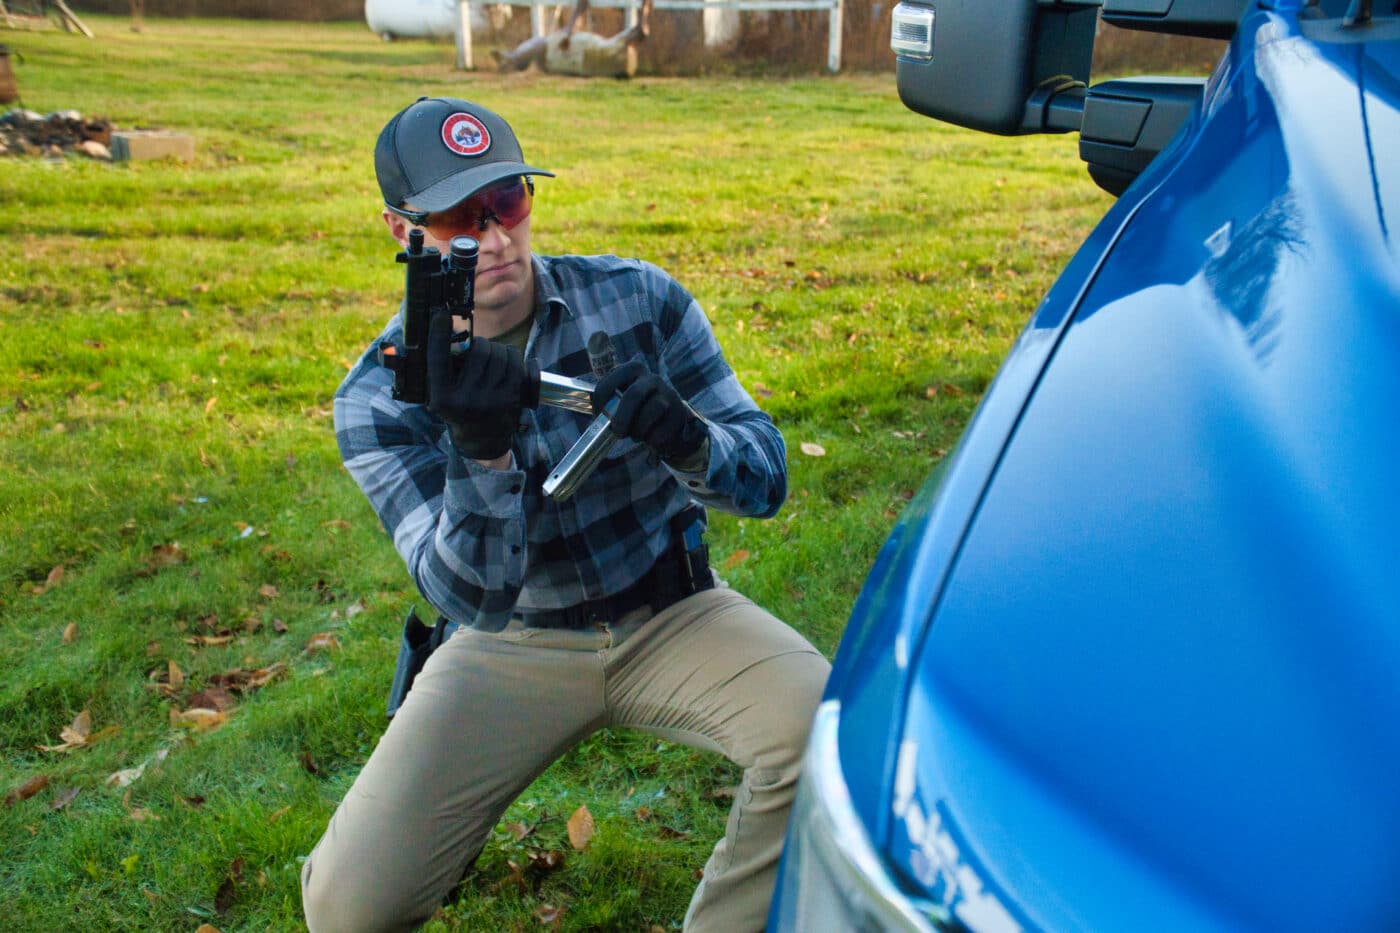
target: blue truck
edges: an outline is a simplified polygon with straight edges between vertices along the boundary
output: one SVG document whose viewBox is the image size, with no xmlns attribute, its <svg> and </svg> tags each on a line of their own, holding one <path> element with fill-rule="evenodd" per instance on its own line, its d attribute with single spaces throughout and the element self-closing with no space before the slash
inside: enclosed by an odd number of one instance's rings
<svg viewBox="0 0 1400 933">
<path fill-rule="evenodd" d="M 769 920 L 775 931 L 1400 930 L 1400 10 L 1394 0 L 1102 0 L 1102 4 L 1007 0 L 905 0 L 895 8 L 891 39 L 901 100 L 919 114 L 991 133 L 1076 132 L 1089 176 L 1118 197 L 1039 304 L 951 455 L 908 506 L 879 553 L 850 617 L 814 729 Z M 1091 84 L 1088 70 L 1099 24 L 1229 40 L 1208 79 L 1129 78 Z"/>
</svg>

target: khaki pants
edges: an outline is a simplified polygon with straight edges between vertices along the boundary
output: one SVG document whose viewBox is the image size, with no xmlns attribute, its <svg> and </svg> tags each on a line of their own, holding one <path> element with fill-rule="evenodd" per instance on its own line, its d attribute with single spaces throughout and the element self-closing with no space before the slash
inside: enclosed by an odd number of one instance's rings
<svg viewBox="0 0 1400 933">
<path fill-rule="evenodd" d="M 735 591 L 720 587 L 693 595 L 653 617 L 645 607 L 616 624 L 577 630 L 526 629 L 515 624 L 495 635 L 461 629 L 433 654 L 302 869 L 303 904 L 311 932 L 410 930 L 428 920 L 477 855 L 509 804 L 556 758 L 601 727 L 634 727 L 689 745 L 721 752 L 745 770 L 722 839 L 713 849 L 684 921 L 687 932 L 763 930 L 809 726 L 830 669 L 825 658 L 797 633 Z"/>
</svg>

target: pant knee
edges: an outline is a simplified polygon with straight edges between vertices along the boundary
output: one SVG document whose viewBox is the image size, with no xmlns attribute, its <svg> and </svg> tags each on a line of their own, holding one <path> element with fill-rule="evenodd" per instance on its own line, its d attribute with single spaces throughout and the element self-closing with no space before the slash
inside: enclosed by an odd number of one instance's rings
<svg viewBox="0 0 1400 933">
<path fill-rule="evenodd" d="M 420 906 L 406 899 L 404 892 L 377 880 L 361 877 L 338 877 L 329 865 L 316 861 L 313 854 L 303 866 L 301 879 L 303 911 L 309 933 L 384 933 L 413 930 L 427 920 Z"/>
</svg>

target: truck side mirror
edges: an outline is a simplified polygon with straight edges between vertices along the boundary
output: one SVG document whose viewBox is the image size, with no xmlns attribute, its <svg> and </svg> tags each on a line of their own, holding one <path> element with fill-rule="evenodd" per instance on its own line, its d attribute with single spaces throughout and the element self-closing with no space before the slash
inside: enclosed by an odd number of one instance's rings
<svg viewBox="0 0 1400 933">
<path fill-rule="evenodd" d="M 1047 107 L 1030 103 L 1037 94 L 1043 99 L 1088 84 L 1099 2 L 1043 2 L 1039 0 L 901 0 L 892 13 L 891 46 L 896 55 L 897 88 L 902 102 L 913 111 L 950 123 L 1002 135 L 1078 129 L 1077 120 L 1068 126 L 1047 117 Z"/>
</svg>

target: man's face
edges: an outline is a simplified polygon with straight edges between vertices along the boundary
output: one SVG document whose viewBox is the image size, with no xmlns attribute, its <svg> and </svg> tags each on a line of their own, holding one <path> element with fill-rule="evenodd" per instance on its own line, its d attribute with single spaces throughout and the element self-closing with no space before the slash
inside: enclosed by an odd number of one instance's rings
<svg viewBox="0 0 1400 933">
<path fill-rule="evenodd" d="M 478 316 L 478 330 L 484 327 L 483 336 L 492 336 L 500 323 L 504 329 L 524 319 L 533 303 L 533 270 L 530 255 L 529 195 L 521 179 L 514 179 L 487 190 L 482 197 L 474 196 L 447 211 L 429 214 L 423 229 L 425 246 L 433 246 L 446 255 L 452 237 L 464 235 L 477 239 L 479 247 L 475 284 L 475 309 Z M 384 218 L 402 245 L 413 225 L 387 211 Z M 514 189 L 524 192 L 524 208 L 511 196 Z"/>
<path fill-rule="evenodd" d="M 526 218 L 507 231 L 498 221 L 487 221 L 485 231 L 477 229 L 454 231 L 425 227 L 425 245 L 436 247 L 446 256 L 451 238 L 460 235 L 472 236 L 478 240 L 479 250 L 475 282 L 475 309 L 477 314 L 505 315 L 525 302 L 527 308 L 532 299 L 532 266 L 530 258 L 530 220 Z"/>
</svg>

